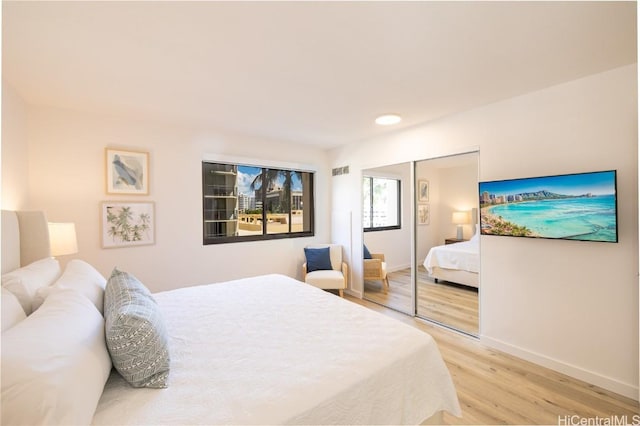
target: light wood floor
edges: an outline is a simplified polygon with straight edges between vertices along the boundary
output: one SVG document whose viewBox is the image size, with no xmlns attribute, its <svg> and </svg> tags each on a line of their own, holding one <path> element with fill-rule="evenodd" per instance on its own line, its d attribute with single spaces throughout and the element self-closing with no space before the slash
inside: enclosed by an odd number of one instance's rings
<svg viewBox="0 0 640 426">
<path fill-rule="evenodd" d="M 468 287 L 450 285 L 442 282 L 436 283 L 428 275 L 425 267 L 419 264 L 417 274 L 417 311 L 419 316 L 444 324 L 473 335 L 479 335 L 478 296 L 478 290 Z M 411 269 L 407 269 L 394 272 L 388 274 L 389 282 L 389 289 L 387 293 L 384 292 L 380 281 L 365 281 L 364 290 L 366 299 L 412 315 L 411 294 Z"/>
<path fill-rule="evenodd" d="M 580 424 L 581 419 L 621 419 L 630 424 L 640 422 L 640 408 L 638 402 L 523 360 L 482 345 L 478 340 L 423 321 L 368 301 L 347 296 L 347 299 L 397 319 L 430 334 L 436 341 L 455 383 L 463 415 L 460 419 L 446 413 L 444 419 L 446 424 L 557 424 L 567 417 L 563 424 Z"/>
</svg>

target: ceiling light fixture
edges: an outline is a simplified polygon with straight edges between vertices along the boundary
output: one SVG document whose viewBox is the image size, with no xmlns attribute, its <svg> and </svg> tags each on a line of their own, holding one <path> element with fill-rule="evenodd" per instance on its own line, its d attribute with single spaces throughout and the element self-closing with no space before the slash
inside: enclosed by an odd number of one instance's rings
<svg viewBox="0 0 640 426">
<path fill-rule="evenodd" d="M 391 125 L 399 123 L 402 120 L 400 116 L 396 114 L 386 114 L 380 116 L 376 118 L 375 123 L 379 125 Z"/>
</svg>

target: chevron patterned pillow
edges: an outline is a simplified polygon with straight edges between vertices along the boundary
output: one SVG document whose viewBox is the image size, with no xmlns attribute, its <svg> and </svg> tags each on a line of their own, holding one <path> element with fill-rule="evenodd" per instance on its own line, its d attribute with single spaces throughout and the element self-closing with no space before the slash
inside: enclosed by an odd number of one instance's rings
<svg viewBox="0 0 640 426">
<path fill-rule="evenodd" d="M 114 366 L 124 379 L 134 387 L 163 388 L 167 387 L 170 364 L 167 332 L 159 309 L 149 290 L 131 274 L 114 269 L 106 285 L 104 300 L 104 306 L 106 341 Z"/>
</svg>

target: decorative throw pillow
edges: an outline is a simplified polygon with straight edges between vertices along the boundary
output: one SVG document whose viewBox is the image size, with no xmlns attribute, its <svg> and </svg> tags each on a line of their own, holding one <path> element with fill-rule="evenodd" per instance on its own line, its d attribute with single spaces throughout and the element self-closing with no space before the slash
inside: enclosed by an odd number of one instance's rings
<svg viewBox="0 0 640 426">
<path fill-rule="evenodd" d="M 370 252 L 368 248 L 363 243 L 363 247 L 364 259 L 372 259 L 371 253 Z"/>
<path fill-rule="evenodd" d="M 104 298 L 104 310 L 107 346 L 114 366 L 124 379 L 134 387 L 163 388 L 167 387 L 170 364 L 167 332 L 159 309 L 149 290 L 132 275 L 115 269 L 107 282 Z"/>
<path fill-rule="evenodd" d="M 307 272 L 309 273 L 318 270 L 332 270 L 329 247 L 322 248 L 304 248 L 307 265 Z"/>
</svg>

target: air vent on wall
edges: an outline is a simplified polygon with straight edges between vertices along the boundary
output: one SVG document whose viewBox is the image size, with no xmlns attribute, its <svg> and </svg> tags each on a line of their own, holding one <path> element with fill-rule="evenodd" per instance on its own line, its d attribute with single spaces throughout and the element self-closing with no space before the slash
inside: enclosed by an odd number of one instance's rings
<svg viewBox="0 0 640 426">
<path fill-rule="evenodd" d="M 350 173 L 349 172 L 349 166 L 342 166 L 344 167 L 333 168 L 332 171 L 332 176 L 336 176 L 346 174 Z"/>
</svg>

